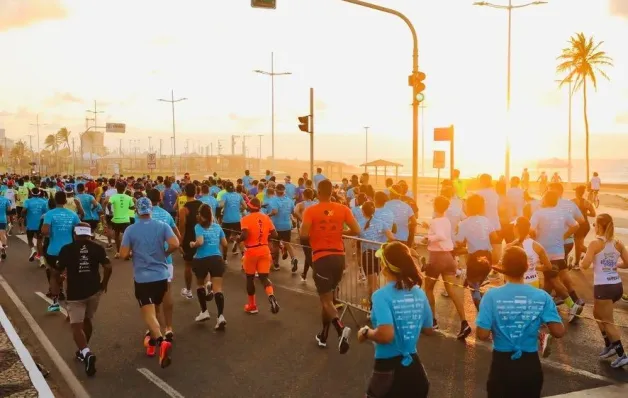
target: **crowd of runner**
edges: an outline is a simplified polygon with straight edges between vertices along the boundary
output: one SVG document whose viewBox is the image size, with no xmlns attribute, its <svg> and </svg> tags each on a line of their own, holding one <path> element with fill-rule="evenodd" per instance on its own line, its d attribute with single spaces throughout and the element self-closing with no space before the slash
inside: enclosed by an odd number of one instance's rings
<svg viewBox="0 0 628 398">
<path fill-rule="evenodd" d="M 469 291 L 477 310 L 477 337 L 494 341 L 494 355 L 489 384 L 489 396 L 501 396 L 515 387 L 505 382 L 514 361 L 536 375 L 540 371 L 537 355 L 548 356 L 551 336 L 560 337 L 565 333 L 555 305 L 566 305 L 569 323 L 577 320 L 584 307 L 568 271 L 594 267 L 594 312 L 604 343 L 600 358 L 613 358 L 612 368 L 624 367 L 628 362 L 613 316 L 613 304 L 622 298 L 623 286 L 616 268 L 628 266 L 628 250 L 615 238 L 612 216 L 598 213 L 584 195 L 585 187 L 577 187 L 575 200 L 563 199 L 563 184 L 550 182 L 540 199 L 533 198 L 518 177 L 495 183 L 489 175 L 479 176 L 479 190 L 470 195 L 456 170 L 434 201 L 431 222 L 418 223 L 418 207 L 405 182 L 387 179 L 384 191 L 375 191 L 366 173 L 334 185 L 319 169 L 310 179 L 306 172 L 294 183 L 289 175 L 281 182 L 269 171 L 259 180 L 246 171 L 243 177 L 235 180 L 222 179 L 215 174 L 203 180 L 142 177 L 95 178 L 76 176 L 4 176 L 0 190 L 0 259 L 7 259 L 7 234 L 26 234 L 30 261 L 37 261 L 46 272 L 51 302 L 47 311 L 60 311 L 60 301 L 67 301 L 67 310 L 77 348 L 76 358 L 84 362 L 87 375 L 96 373 L 96 356 L 88 349 L 94 315 L 102 292 L 106 291 L 112 270 L 106 250 L 113 250 L 115 258 L 133 260 L 135 293 L 145 325 L 144 347 L 148 356 L 157 356 L 162 367 L 170 366 L 174 334 L 172 322 L 173 253 L 180 251 L 185 268 L 181 297 L 199 300 L 198 322 L 210 320 L 208 301 L 216 305 L 216 330 L 225 330 L 223 279 L 229 253 L 241 255 L 240 267 L 246 275 L 246 313 L 259 313 L 255 294 L 256 280 L 263 286 L 271 313 L 278 314 L 280 306 L 269 277 L 271 270 L 278 271 L 288 259 L 288 269 L 306 283 L 310 269 L 322 306 L 321 331 L 314 337 L 319 347 L 326 347 L 332 325 L 338 335 L 337 348 L 342 355 L 348 351 L 351 330 L 341 322 L 337 308 L 337 292 L 346 269 L 344 236 L 351 235 L 361 238 L 357 245 L 360 280 L 367 283 L 372 328 L 364 327 L 358 333 L 358 341 L 375 341 L 376 370 L 394 370 L 391 380 L 372 379 L 368 396 L 427 396 L 429 382 L 415 351 L 419 333 L 438 329 L 433 288 L 440 277 L 445 283 L 445 295 L 452 299 L 461 322 L 458 338 L 464 340 L 472 333 L 463 304 L 463 292 Z M 513 383 L 534 395 L 542 380 Z M 586 246 L 584 240 L 591 228 L 588 217 L 595 217 L 595 239 Z M 504 274 L 505 286 L 489 289 L 488 282 L 498 279 Z M 426 244 L 429 257 L 420 259 L 415 249 Z M 108 239 L 105 248 L 93 239 L 100 233 Z M 387 395 L 376 392 L 385 383 L 390 384 Z M 296 250 L 303 250 L 305 261 L 299 265 Z M 511 301 L 523 300 L 530 305 L 519 308 Z M 427 235 L 417 236 L 418 226 L 428 229 Z M 380 287 L 380 276 L 390 283 Z M 293 230 L 297 230 L 298 242 L 293 242 Z"/>
</svg>

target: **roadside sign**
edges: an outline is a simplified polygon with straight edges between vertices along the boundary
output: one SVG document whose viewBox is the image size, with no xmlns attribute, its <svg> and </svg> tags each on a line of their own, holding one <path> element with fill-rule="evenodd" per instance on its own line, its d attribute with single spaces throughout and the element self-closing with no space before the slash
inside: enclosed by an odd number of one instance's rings
<svg viewBox="0 0 628 398">
<path fill-rule="evenodd" d="M 255 8 L 272 9 L 276 9 L 276 0 L 251 0 L 251 7 Z"/>
<path fill-rule="evenodd" d="M 106 123 L 106 132 L 109 133 L 125 133 L 126 131 L 126 125 L 123 123 Z"/>
<path fill-rule="evenodd" d="M 454 135 L 454 128 L 455 127 L 451 126 L 449 127 L 435 128 L 434 131 L 434 141 L 451 141 Z"/>
<path fill-rule="evenodd" d="M 90 162 L 90 168 L 92 169 L 96 169 L 97 167 L 97 159 L 91 159 Z"/>
<path fill-rule="evenodd" d="M 149 169 L 155 169 L 156 167 L 156 153 L 148 153 L 147 158 L 147 165 Z"/>
<path fill-rule="evenodd" d="M 434 151 L 433 154 L 433 168 L 437 169 L 441 169 L 445 168 L 446 159 L 445 158 L 445 151 Z"/>
</svg>

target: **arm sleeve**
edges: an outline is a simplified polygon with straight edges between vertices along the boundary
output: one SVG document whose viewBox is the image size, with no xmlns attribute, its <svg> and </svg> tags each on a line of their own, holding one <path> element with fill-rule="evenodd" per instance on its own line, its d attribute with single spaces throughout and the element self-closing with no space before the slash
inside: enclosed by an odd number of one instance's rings
<svg viewBox="0 0 628 398">
<path fill-rule="evenodd" d="M 394 317 L 392 311 L 390 307 L 386 301 L 384 295 L 380 294 L 382 292 L 375 292 L 372 296 L 372 309 L 374 317 L 377 321 L 378 326 L 383 325 L 394 325 Z"/>
<path fill-rule="evenodd" d="M 476 320 L 476 326 L 487 330 L 491 330 L 493 323 L 492 303 L 491 296 L 488 292 L 482 299 L 480 303 L 479 310 Z"/>
</svg>

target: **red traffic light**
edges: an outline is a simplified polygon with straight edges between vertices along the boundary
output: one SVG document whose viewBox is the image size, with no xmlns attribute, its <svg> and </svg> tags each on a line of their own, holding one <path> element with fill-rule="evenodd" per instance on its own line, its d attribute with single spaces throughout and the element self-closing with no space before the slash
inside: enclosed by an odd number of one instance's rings
<svg viewBox="0 0 628 398">
<path fill-rule="evenodd" d="M 299 122 L 299 126 L 298 126 L 301 131 L 309 133 L 310 132 L 309 125 L 309 120 L 310 116 L 300 116 L 302 117 L 298 117 Z"/>
</svg>

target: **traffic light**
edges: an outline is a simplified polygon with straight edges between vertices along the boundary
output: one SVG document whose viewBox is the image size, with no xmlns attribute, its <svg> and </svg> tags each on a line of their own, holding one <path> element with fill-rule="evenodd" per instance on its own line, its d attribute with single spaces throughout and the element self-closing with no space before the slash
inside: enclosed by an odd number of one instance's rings
<svg viewBox="0 0 628 398">
<path fill-rule="evenodd" d="M 276 9 L 276 0 L 251 0 L 251 7 L 256 8 L 272 9 Z"/>
<path fill-rule="evenodd" d="M 419 71 L 419 72 L 409 76 L 409 86 L 413 87 L 414 93 L 418 102 L 422 102 L 425 98 L 423 92 L 426 87 L 424 81 L 426 77 L 425 73 Z"/>
<path fill-rule="evenodd" d="M 310 116 L 308 115 L 306 116 L 304 116 L 298 117 L 299 122 L 299 126 L 298 126 L 300 130 L 307 133 L 311 133 L 310 126 L 309 127 Z"/>
</svg>

